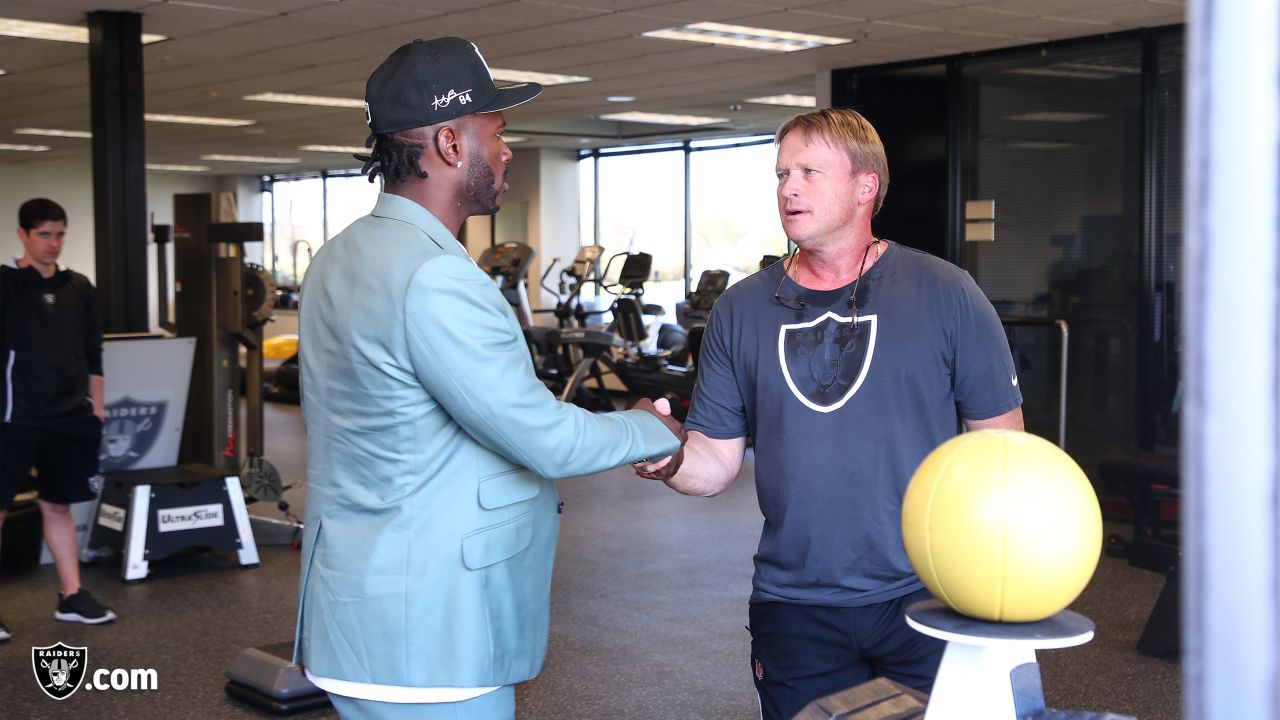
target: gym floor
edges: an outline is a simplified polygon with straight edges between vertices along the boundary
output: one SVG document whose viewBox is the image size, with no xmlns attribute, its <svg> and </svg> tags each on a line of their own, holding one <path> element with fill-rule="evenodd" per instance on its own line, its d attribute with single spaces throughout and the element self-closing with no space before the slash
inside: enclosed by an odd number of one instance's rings
<svg viewBox="0 0 1280 720">
<path fill-rule="evenodd" d="M 754 551 L 761 523 L 748 461 L 738 482 L 714 499 L 686 498 L 624 470 L 559 483 L 565 510 L 554 581 L 550 645 L 542 675 L 517 689 L 519 720 L 661 720 L 677 718 L 748 720 L 759 716 L 748 667 L 747 606 Z M 55 622 L 56 578 L 52 565 L 0 580 L 0 613 L 14 637 L 0 649 L 0 717 L 21 719 L 270 718 L 224 695 L 224 669 L 241 648 L 281 642 L 292 637 L 298 578 L 298 553 L 266 536 L 260 538 L 261 567 L 241 570 L 230 553 L 208 552 L 155 563 L 150 579 L 126 586 L 115 560 L 83 568 L 84 583 L 121 616 L 113 625 L 91 627 Z M 1055 708 L 1126 713 L 1144 720 L 1172 720 L 1182 717 L 1179 661 L 1143 657 L 1133 648 L 1163 582 L 1162 576 L 1129 567 L 1125 561 L 1103 557 L 1091 585 L 1071 608 L 1097 623 L 1096 639 L 1082 647 L 1038 653 L 1048 705 Z M 80 691 L 60 703 L 45 696 L 33 678 L 30 648 L 59 642 L 88 648 L 88 668 L 155 668 L 160 688 L 152 692 Z M 296 406 L 266 405 L 267 455 L 290 484 L 305 477 L 305 451 L 301 415 Z M 304 486 L 286 493 L 298 513 L 306 499 Z M 306 719 L 337 717 L 331 709 L 294 715 Z M 1107 532 L 1126 532 L 1126 527 L 1108 525 Z M 250 513 L 277 514 L 251 505 Z"/>
</svg>

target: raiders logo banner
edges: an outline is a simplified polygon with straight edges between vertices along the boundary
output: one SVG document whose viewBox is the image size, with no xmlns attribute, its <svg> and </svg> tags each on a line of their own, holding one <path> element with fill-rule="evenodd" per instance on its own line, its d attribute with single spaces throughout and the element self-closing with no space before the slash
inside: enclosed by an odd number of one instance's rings
<svg viewBox="0 0 1280 720">
<path fill-rule="evenodd" d="M 168 401 L 144 402 L 126 396 L 106 405 L 100 453 L 100 467 L 105 472 L 128 469 L 132 468 L 144 458 L 153 446 L 162 429 Z"/>
</svg>

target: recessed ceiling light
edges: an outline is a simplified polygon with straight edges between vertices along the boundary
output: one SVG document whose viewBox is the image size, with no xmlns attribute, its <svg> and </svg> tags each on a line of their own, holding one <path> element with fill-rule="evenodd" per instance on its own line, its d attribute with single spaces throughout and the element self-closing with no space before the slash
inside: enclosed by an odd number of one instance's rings
<svg viewBox="0 0 1280 720">
<path fill-rule="evenodd" d="M 241 127 L 257 124 L 254 120 L 209 117 L 154 113 L 144 113 L 145 121 L 154 122 L 229 127 Z"/>
<path fill-rule="evenodd" d="M 155 164 L 149 163 L 144 166 L 150 170 L 185 172 L 204 172 L 212 169 L 208 166 L 177 164 Z"/>
<path fill-rule="evenodd" d="M 0 143 L 0 150 L 24 151 L 33 152 L 38 152 L 47 151 L 51 149 L 49 146 L 41 145 L 30 145 L 18 144 Z"/>
<path fill-rule="evenodd" d="M 207 154 L 200 156 L 202 160 L 257 163 L 268 164 L 290 164 L 302 162 L 301 158 L 278 157 L 264 156 L 230 155 L 224 154 Z"/>
<path fill-rule="evenodd" d="M 591 77 L 536 72 L 507 69 L 491 68 L 490 72 L 494 80 L 516 83 L 534 82 L 545 86 L 574 83 L 591 81 Z"/>
<path fill-rule="evenodd" d="M 645 32 L 641 36 L 662 39 L 679 40 L 778 52 L 793 52 L 815 48 L 851 43 L 851 39 L 775 30 L 711 22 L 700 22 L 684 26 Z"/>
<path fill-rule="evenodd" d="M 782 95 L 768 96 L 744 99 L 744 102 L 772 105 L 813 108 L 817 105 L 815 96 L 806 95 L 784 94 Z"/>
<path fill-rule="evenodd" d="M 1071 112 L 1045 111 L 1007 116 L 1007 119 L 1023 121 L 1044 122 L 1072 123 L 1104 118 L 1104 114 L 1084 112 Z"/>
<path fill-rule="evenodd" d="M 600 119 L 628 122 L 690 126 L 707 125 L 728 122 L 728 118 L 641 112 L 625 112 L 600 115 Z"/>
<path fill-rule="evenodd" d="M 623 103 L 628 102 L 632 102 L 636 100 L 636 96 L 622 95 L 612 95 L 606 97 L 606 101 L 611 102 Z"/>
<path fill-rule="evenodd" d="M 85 26 L 31 21 L 8 18 L 0 18 L 0 35 L 22 38 L 70 42 L 85 44 L 89 43 L 89 29 Z M 168 39 L 167 36 L 154 34 L 142 33 L 141 40 L 143 45 Z"/>
<path fill-rule="evenodd" d="M 78 138 L 91 138 L 93 133 L 86 131 L 66 130 L 38 128 L 20 128 L 12 131 L 16 134 L 25 135 Z"/>
<path fill-rule="evenodd" d="M 252 101 L 269 102 L 329 107 L 353 108 L 364 109 L 364 99 L 282 93 L 268 92 L 245 96 L 241 99 Z"/>
<path fill-rule="evenodd" d="M 298 149 L 306 151 L 353 154 L 357 153 L 364 154 L 371 153 L 370 149 L 360 146 L 325 145 L 323 144 L 314 144 L 310 145 L 299 146 Z"/>
<path fill-rule="evenodd" d="M 0 76 L 8 74 L 8 71 L 3 69 L 0 69 Z"/>
</svg>

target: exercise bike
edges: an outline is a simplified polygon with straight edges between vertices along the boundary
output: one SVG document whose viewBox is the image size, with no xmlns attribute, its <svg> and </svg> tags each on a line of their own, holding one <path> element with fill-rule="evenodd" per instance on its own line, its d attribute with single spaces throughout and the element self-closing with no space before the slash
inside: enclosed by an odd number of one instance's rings
<svg viewBox="0 0 1280 720">
<path fill-rule="evenodd" d="M 673 416 L 682 421 L 687 415 L 696 381 L 696 367 L 705 326 L 715 301 L 727 287 L 729 274 L 721 269 L 702 272 L 697 288 L 688 299 L 677 306 L 677 313 L 688 330 L 687 335 L 681 333 L 679 346 L 671 342 L 673 334 L 665 323 L 662 308 L 642 303 L 642 293 L 622 295 L 614 303 L 615 325 L 624 342 L 624 350 L 616 365 L 617 373 L 634 397 L 667 398 L 671 406 Z M 644 322 L 645 314 L 653 318 L 648 324 Z M 664 343 L 663 330 L 667 330 Z"/>
</svg>

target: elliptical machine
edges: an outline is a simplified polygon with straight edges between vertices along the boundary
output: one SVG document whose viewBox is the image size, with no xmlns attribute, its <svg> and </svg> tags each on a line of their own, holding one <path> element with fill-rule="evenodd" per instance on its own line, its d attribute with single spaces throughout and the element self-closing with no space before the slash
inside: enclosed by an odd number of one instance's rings
<svg viewBox="0 0 1280 720">
<path fill-rule="evenodd" d="M 597 244 L 580 248 L 574 260 L 560 270 L 557 289 L 548 285 L 548 280 L 559 261 L 554 259 L 544 272 L 541 281 L 542 288 L 558 299 L 554 308 L 530 310 L 526 281 L 536 251 L 525 243 L 509 242 L 486 249 L 476 263 L 492 277 L 518 318 L 538 377 L 558 398 L 595 411 L 612 410 L 612 403 L 605 388 L 604 372 L 594 361 L 610 352 L 619 342 L 613 334 L 605 330 L 587 327 L 589 318 L 608 311 L 586 308 L 581 301 L 581 291 L 596 273 L 603 248 Z M 534 314 L 555 315 L 556 327 L 534 325 Z M 580 366 L 586 369 L 586 376 L 574 379 L 574 373 Z M 594 388 L 585 383 L 589 379 L 595 379 Z"/>
<path fill-rule="evenodd" d="M 625 344 L 625 349 L 615 368 L 633 396 L 669 399 L 673 416 L 682 422 L 687 415 L 696 381 L 696 366 L 705 325 L 715 301 L 728 285 L 728 272 L 721 270 L 710 270 L 702 272 L 697 288 L 686 301 L 677 306 L 677 313 L 687 325 L 688 334 L 681 346 L 663 346 L 659 333 L 662 326 L 661 308 L 643 304 L 640 293 L 619 296 L 614 305 L 615 325 Z M 642 317 L 647 314 L 656 318 L 647 327 Z"/>
</svg>

